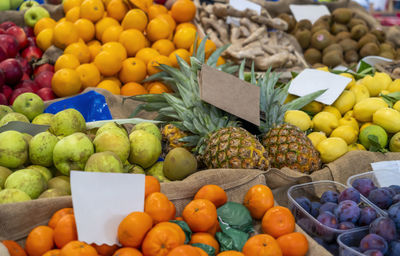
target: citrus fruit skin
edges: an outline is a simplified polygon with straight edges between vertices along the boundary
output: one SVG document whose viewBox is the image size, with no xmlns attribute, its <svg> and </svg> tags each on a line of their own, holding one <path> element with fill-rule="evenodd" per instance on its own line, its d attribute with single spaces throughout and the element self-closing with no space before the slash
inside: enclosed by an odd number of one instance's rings
<svg viewBox="0 0 400 256">
<path fill-rule="evenodd" d="M 388 105 L 382 98 L 376 97 L 370 97 L 372 98 L 368 98 L 361 101 L 356 104 L 355 105 L 353 109 L 353 114 L 356 119 L 361 122 L 368 122 L 372 121 L 373 114 L 379 109 L 388 107 Z"/>
<path fill-rule="evenodd" d="M 391 152 L 400 152 L 400 132 L 399 132 L 395 134 L 391 139 L 389 144 L 389 148 Z"/>
<path fill-rule="evenodd" d="M 353 128 L 352 126 L 348 125 L 340 125 L 342 126 L 338 126 L 335 130 L 333 130 L 330 136 L 331 137 L 338 137 L 344 139 L 348 145 L 352 144 L 356 142 L 358 138 L 358 131 Z"/>
<path fill-rule="evenodd" d="M 322 141 L 326 139 L 327 139 L 327 138 L 324 132 L 313 132 L 307 135 L 307 136 L 311 141 L 314 147 L 318 147 L 316 146 Z"/>
<path fill-rule="evenodd" d="M 290 110 L 286 112 L 284 117 L 284 121 L 298 127 L 303 131 L 305 131 L 311 128 L 312 128 L 313 123 L 312 123 L 311 119 L 308 114 L 302 111 L 296 110 Z"/>
<path fill-rule="evenodd" d="M 388 133 L 395 133 L 399 131 L 400 131 L 400 112 L 394 109 L 390 108 L 382 108 L 378 110 L 373 114 L 373 123 L 378 125 L 385 129 Z"/>
<path fill-rule="evenodd" d="M 341 138 L 336 137 L 332 137 L 326 139 L 322 141 L 317 145 L 317 149 L 321 155 L 321 159 L 323 163 L 328 163 L 333 161 L 340 157 L 348 152 L 348 146 L 346 142 Z"/>
<path fill-rule="evenodd" d="M 342 115 L 348 111 L 352 109 L 356 102 L 356 98 L 354 93 L 353 92 L 348 90 L 344 90 L 337 100 L 333 103 L 333 106 L 339 110 Z"/>
<path fill-rule="evenodd" d="M 339 126 L 339 122 L 335 115 L 329 112 L 325 112 L 323 111 L 314 116 L 312 120 L 313 122 L 313 126 L 315 131 L 321 131 L 325 133 L 326 135 L 330 135 L 333 130 Z"/>
<path fill-rule="evenodd" d="M 377 137 L 380 144 L 383 149 L 386 145 L 388 141 L 388 136 L 385 130 L 381 127 L 377 125 L 370 125 L 361 130 L 359 137 L 359 140 L 363 146 L 367 149 L 371 148 L 371 144 L 368 138 L 369 135 L 374 135 Z"/>
</svg>

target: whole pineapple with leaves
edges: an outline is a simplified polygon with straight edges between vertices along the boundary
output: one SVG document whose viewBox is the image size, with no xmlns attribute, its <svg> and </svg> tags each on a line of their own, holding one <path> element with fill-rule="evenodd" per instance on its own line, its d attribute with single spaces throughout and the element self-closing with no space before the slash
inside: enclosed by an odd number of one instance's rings
<svg viewBox="0 0 400 256">
<path fill-rule="evenodd" d="M 141 110 L 158 111 L 159 115 L 155 118 L 158 120 L 168 121 L 180 130 L 191 134 L 179 140 L 189 147 L 193 146 L 195 152 L 199 154 L 201 159 L 208 168 L 247 168 L 268 169 L 269 167 L 266 151 L 257 138 L 244 129 L 240 127 L 235 117 L 201 100 L 199 93 L 198 74 L 205 61 L 205 37 L 202 41 L 198 49 L 194 51 L 195 55 L 190 58 L 190 66 L 182 59 L 177 56 L 180 69 L 164 65 L 159 66 L 163 71 L 152 76 L 149 80 L 153 80 L 160 79 L 174 87 L 177 94 L 170 94 L 164 93 L 161 95 L 142 95 L 131 97 L 131 99 L 147 102 L 140 105 L 134 114 Z M 229 73 L 237 72 L 237 67 L 230 64 L 226 64 L 216 67 L 216 63 L 219 56 L 228 46 L 216 50 L 207 61 L 208 65 Z M 197 42 L 193 43 L 196 47 Z"/>
</svg>

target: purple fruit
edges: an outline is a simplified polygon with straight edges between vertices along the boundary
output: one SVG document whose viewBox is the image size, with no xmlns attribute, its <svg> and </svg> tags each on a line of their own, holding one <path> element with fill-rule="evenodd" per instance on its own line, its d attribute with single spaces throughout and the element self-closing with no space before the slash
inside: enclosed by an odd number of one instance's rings
<svg viewBox="0 0 400 256">
<path fill-rule="evenodd" d="M 349 247 L 357 252 L 361 252 L 361 249 L 359 247 L 355 247 L 353 247 L 355 246 Z"/>
<path fill-rule="evenodd" d="M 323 204 L 320 207 L 319 212 L 320 214 L 327 211 L 328 212 L 334 213 L 334 211 L 337 207 L 338 205 L 335 203 L 329 202 L 327 202 Z"/>
<path fill-rule="evenodd" d="M 338 227 L 338 221 L 335 216 L 330 212 L 323 212 L 317 217 L 318 221 L 324 225 L 329 227 L 332 228 L 337 229 Z"/>
<path fill-rule="evenodd" d="M 354 188 L 350 187 L 341 192 L 338 198 L 338 201 L 339 203 L 346 200 L 351 200 L 357 203 L 361 202 L 360 201 L 360 192 L 358 191 Z"/>
<path fill-rule="evenodd" d="M 396 204 L 396 203 L 400 202 L 400 194 L 396 194 L 393 198 L 392 200 L 392 204 Z"/>
<path fill-rule="evenodd" d="M 360 226 L 364 226 L 368 225 L 377 218 L 377 213 L 375 209 L 370 206 L 364 207 L 366 208 L 361 209 L 360 217 L 358 223 Z"/>
<path fill-rule="evenodd" d="M 373 203 L 382 209 L 386 209 L 389 208 L 392 203 L 392 197 L 389 191 L 386 190 L 381 188 L 379 188 L 370 192 L 368 199 Z"/>
<path fill-rule="evenodd" d="M 2 92 L 2 88 L 5 83 L 5 75 L 3 71 L 3 70 L 0 69 L 0 92 Z"/>
<path fill-rule="evenodd" d="M 381 251 L 373 249 L 374 250 L 369 250 L 364 252 L 363 254 L 367 256 L 384 256 Z"/>
<path fill-rule="evenodd" d="M 390 243 L 389 250 L 387 256 L 396 256 L 400 255 L 400 241 L 398 240 L 394 240 L 396 241 L 391 241 Z"/>
<path fill-rule="evenodd" d="M 22 69 L 20 63 L 15 59 L 10 59 L 12 58 L 4 60 L 0 64 L 0 69 L 2 69 L 5 74 L 5 83 L 8 85 L 13 85 L 11 86 L 18 84 L 23 74 Z"/>
<path fill-rule="evenodd" d="M 360 209 L 357 204 L 356 202 L 350 200 L 347 200 L 340 202 L 338 206 L 335 210 L 335 215 L 338 216 L 338 220 L 341 222 L 349 222 L 356 223 L 358 220 L 360 216 Z"/>
<path fill-rule="evenodd" d="M 400 186 L 398 185 L 392 185 L 388 187 L 395 191 L 396 194 L 400 194 Z"/>
<path fill-rule="evenodd" d="M 317 218 L 317 217 L 319 214 L 319 212 L 321 205 L 319 202 L 312 202 L 311 205 L 311 212 L 310 212 L 313 217 Z"/>
<path fill-rule="evenodd" d="M 0 62 L 1 62 L 6 59 L 8 58 L 8 56 L 5 50 L 1 47 L 0 48 Z"/>
<path fill-rule="evenodd" d="M 388 245 L 384 238 L 380 237 L 379 235 L 373 234 L 368 234 L 361 240 L 360 244 L 360 248 L 362 252 L 375 249 L 381 251 L 384 255 L 388 250 Z"/>
<path fill-rule="evenodd" d="M 354 223 L 350 222 L 341 222 L 340 224 L 339 222 L 338 229 L 343 230 L 347 230 L 352 229 L 356 227 Z"/>
<path fill-rule="evenodd" d="M 311 203 L 309 199 L 305 197 L 299 197 L 294 200 L 303 208 L 303 209 L 309 213 L 311 212 Z"/>
<path fill-rule="evenodd" d="M 369 229 L 370 233 L 373 233 L 378 235 L 382 237 L 388 241 L 394 240 L 396 237 L 396 226 L 393 220 L 388 217 L 380 217 L 376 219 L 370 224 Z"/>
<path fill-rule="evenodd" d="M 335 203 L 337 204 L 338 202 L 338 193 L 334 191 L 328 190 L 323 193 L 320 199 L 321 204 L 324 204 L 328 202 Z"/>
<path fill-rule="evenodd" d="M 13 36 L 4 34 L 1 34 L 0 37 L 0 45 L 6 53 L 8 57 L 9 58 L 13 58 L 18 54 L 19 48 L 17 40 Z"/>
<path fill-rule="evenodd" d="M 382 187 L 382 189 L 386 190 L 390 193 L 391 197 L 393 197 L 397 194 L 396 191 L 389 187 Z"/>
<path fill-rule="evenodd" d="M 353 187 L 360 192 L 363 196 L 368 197 L 369 193 L 376 188 L 372 180 L 367 178 L 360 178 L 353 181 L 352 186 Z"/>
<path fill-rule="evenodd" d="M 388 210 L 388 214 L 390 218 L 394 221 L 398 230 L 400 230 L 400 203 L 395 203 L 397 204 L 393 204 Z"/>
</svg>

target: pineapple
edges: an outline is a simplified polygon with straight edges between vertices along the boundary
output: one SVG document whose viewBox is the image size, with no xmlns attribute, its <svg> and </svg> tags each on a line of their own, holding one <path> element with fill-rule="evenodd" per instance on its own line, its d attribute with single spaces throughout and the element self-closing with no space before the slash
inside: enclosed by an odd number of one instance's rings
<svg viewBox="0 0 400 256">
<path fill-rule="evenodd" d="M 179 140 L 183 138 L 188 136 L 188 133 L 182 131 L 172 124 L 168 124 L 162 128 L 162 134 L 163 140 L 167 142 L 167 152 L 174 148 L 179 147 L 184 147 L 185 142 L 180 142 Z"/>
</svg>

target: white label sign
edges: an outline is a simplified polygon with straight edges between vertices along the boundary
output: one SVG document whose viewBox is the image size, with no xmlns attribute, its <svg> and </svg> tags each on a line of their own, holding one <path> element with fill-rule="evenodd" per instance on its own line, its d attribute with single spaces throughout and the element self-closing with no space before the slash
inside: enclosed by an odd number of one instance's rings
<svg viewBox="0 0 400 256">
<path fill-rule="evenodd" d="M 316 21 L 321 17 L 325 15 L 330 15 L 329 9 L 324 5 L 289 5 L 291 11 L 296 21 L 301 21 L 299 20 L 305 19 L 310 20 L 312 24 Z"/>
<path fill-rule="evenodd" d="M 232 7 L 240 11 L 246 10 L 247 9 L 256 11 L 260 16 L 261 12 L 261 6 L 255 3 L 245 0 L 230 0 L 229 3 Z M 240 26 L 239 18 L 231 17 L 227 17 L 227 21 L 226 19 L 227 24 L 233 24 L 237 26 Z"/>
</svg>

